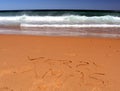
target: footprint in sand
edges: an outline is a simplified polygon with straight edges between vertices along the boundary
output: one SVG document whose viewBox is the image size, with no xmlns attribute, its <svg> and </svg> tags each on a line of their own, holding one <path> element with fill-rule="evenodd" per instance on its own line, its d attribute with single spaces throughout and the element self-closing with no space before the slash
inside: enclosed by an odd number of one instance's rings
<svg viewBox="0 0 120 91">
<path fill-rule="evenodd" d="M 8 87 L 2 87 L 1 86 L 0 91 L 14 91 L 14 90 Z"/>
</svg>

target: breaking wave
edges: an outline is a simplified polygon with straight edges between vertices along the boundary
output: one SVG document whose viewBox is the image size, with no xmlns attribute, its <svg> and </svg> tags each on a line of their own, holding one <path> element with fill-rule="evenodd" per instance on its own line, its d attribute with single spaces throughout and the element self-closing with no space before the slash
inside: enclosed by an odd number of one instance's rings
<svg viewBox="0 0 120 91">
<path fill-rule="evenodd" d="M 45 26 L 43 25 L 47 26 L 45 25 L 56 26 L 54 25 L 63 26 L 70 26 L 68 25 L 72 26 L 87 25 L 114 25 L 119 26 L 120 24 L 120 17 L 118 16 L 112 16 L 108 15 L 102 16 L 85 16 L 75 15 L 71 15 L 55 16 L 34 16 L 22 15 L 20 16 L 0 16 L 0 25 L 16 25 L 25 26 L 23 25 L 28 26 Z"/>
</svg>

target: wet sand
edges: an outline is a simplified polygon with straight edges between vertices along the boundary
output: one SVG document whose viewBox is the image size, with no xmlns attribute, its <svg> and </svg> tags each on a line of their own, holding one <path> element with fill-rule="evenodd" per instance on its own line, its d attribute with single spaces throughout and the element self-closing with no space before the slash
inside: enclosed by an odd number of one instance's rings
<svg viewBox="0 0 120 91">
<path fill-rule="evenodd" d="M 120 27 L 111 27 L 113 26 L 105 27 L 106 26 L 101 27 L 98 25 L 99 27 L 96 26 L 95 28 L 95 26 L 91 27 L 87 26 L 89 27 L 80 26 L 82 27 L 53 27 L 45 26 L 47 27 L 42 26 L 38 27 L 30 27 L 17 25 L 15 26 L 0 26 L 0 34 L 11 34 L 26 35 L 31 35 L 46 36 L 76 36 L 80 37 L 78 36 L 85 37 L 97 37 L 112 38 L 120 38 Z"/>
<path fill-rule="evenodd" d="M 120 66 L 120 39 L 108 38 L 95 38 L 67 37 L 56 37 L 34 36 L 12 35 L 0 35 L 0 91 L 120 91 L 119 85 L 120 83 L 120 70 L 119 72 Z"/>
</svg>

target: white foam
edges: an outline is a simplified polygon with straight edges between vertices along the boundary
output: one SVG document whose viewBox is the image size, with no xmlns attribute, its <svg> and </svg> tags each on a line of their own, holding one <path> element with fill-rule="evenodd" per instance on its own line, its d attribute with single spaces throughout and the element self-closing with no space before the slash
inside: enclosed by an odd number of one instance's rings
<svg viewBox="0 0 120 91">
<path fill-rule="evenodd" d="M 24 15 L 20 16 L 0 16 L 0 25 L 9 25 L 10 23 L 10 25 L 14 24 L 12 25 L 25 24 L 36 24 L 40 25 L 45 24 L 52 25 L 57 24 L 61 25 L 61 24 L 65 25 L 64 24 L 68 25 L 67 24 L 71 25 L 80 24 L 80 25 L 83 24 L 104 24 L 113 25 L 111 24 L 116 25 L 120 25 L 120 17 L 114 16 L 108 16 L 110 15 L 104 16 L 94 16 L 90 17 L 86 16 L 70 15 L 60 16 L 31 16 Z"/>
<path fill-rule="evenodd" d="M 84 25 L 57 25 L 59 24 L 50 25 L 46 24 L 42 25 L 39 25 L 35 24 L 37 25 L 33 24 L 22 24 L 19 26 L 24 27 L 31 27 L 29 28 L 34 27 L 32 28 L 36 27 L 40 28 L 38 27 L 56 27 L 60 28 L 58 27 L 65 28 L 70 28 L 68 27 L 75 28 L 91 28 L 91 27 L 95 28 L 99 27 L 102 28 L 100 27 L 105 28 L 112 28 L 116 27 L 120 28 L 120 25 L 113 25 L 103 24 L 97 25 L 99 24 L 90 24 L 86 25 L 88 24 Z"/>
</svg>

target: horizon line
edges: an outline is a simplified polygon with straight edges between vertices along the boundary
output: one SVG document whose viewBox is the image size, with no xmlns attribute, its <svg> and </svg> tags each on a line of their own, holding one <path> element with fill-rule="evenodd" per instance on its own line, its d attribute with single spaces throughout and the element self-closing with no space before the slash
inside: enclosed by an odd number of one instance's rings
<svg viewBox="0 0 120 91">
<path fill-rule="evenodd" d="M 120 12 L 120 10 L 113 10 L 105 9 L 107 10 L 95 9 L 6 9 L 4 10 L 0 10 L 0 12 L 7 12 L 11 11 L 15 12 L 20 11 L 99 11 L 112 12 Z"/>
</svg>

